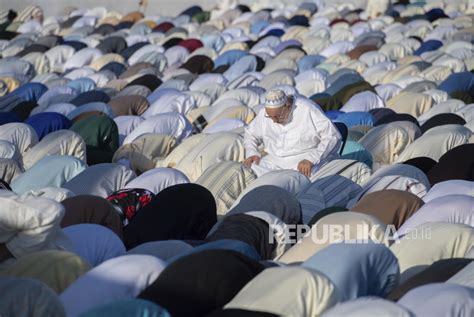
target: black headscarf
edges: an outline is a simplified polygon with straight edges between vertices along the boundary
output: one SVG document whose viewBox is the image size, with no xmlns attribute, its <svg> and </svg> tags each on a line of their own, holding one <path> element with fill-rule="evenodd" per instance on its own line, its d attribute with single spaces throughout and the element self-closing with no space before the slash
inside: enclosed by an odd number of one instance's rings
<svg viewBox="0 0 474 317">
<path fill-rule="evenodd" d="M 127 44 L 125 40 L 121 37 L 117 36 L 111 36 L 106 38 L 99 43 L 96 48 L 100 50 L 103 54 L 114 53 L 119 53 L 124 50 L 127 46 Z"/>
<path fill-rule="evenodd" d="M 150 74 L 146 74 L 137 78 L 128 84 L 126 87 L 131 86 L 137 85 L 141 85 L 146 87 L 153 91 L 157 88 L 162 84 L 162 82 L 159 78 L 154 75 Z"/>
<path fill-rule="evenodd" d="M 369 113 L 373 115 L 375 119 L 376 122 L 386 116 L 391 115 L 396 113 L 396 112 L 389 108 L 377 108 L 369 110 Z"/>
<path fill-rule="evenodd" d="M 377 126 L 388 123 L 402 121 L 408 121 L 413 123 L 419 126 L 419 121 L 418 123 L 417 119 L 409 114 L 403 113 L 395 113 L 393 114 L 384 116 L 380 119 L 376 121 L 374 125 Z"/>
<path fill-rule="evenodd" d="M 211 228 L 217 221 L 215 200 L 211 192 L 199 185 L 195 184 L 180 184 L 166 188 L 162 191 L 134 217 L 124 231 L 124 241 L 127 248 L 129 249 L 143 243 L 153 241 L 174 239 L 181 240 L 200 240 L 204 239 Z"/>
<path fill-rule="evenodd" d="M 157 280 L 142 292 L 138 297 L 154 302 L 168 310 L 173 317 L 184 316 L 202 316 L 222 307 L 232 300 L 235 295 L 251 280 L 264 269 L 263 265 L 256 261 L 245 256 L 238 252 L 227 250 L 205 250 L 179 259 L 168 266 L 160 275 Z"/>
<path fill-rule="evenodd" d="M 439 126 L 450 124 L 455 124 L 464 125 L 466 122 L 463 118 L 453 113 L 443 113 L 434 116 L 425 122 L 420 128 L 422 132 L 423 133 L 424 133 L 430 129 Z"/>
<path fill-rule="evenodd" d="M 397 301 L 412 289 L 426 284 L 435 283 L 441 283 L 445 282 L 473 261 L 473 259 L 465 258 L 453 258 L 449 259 L 444 259 L 435 262 L 425 269 L 400 285 L 396 288 L 388 295 L 388 299 L 395 301 Z"/>
<path fill-rule="evenodd" d="M 437 162 L 431 158 L 427 157 L 417 157 L 408 160 L 402 163 L 405 164 L 410 165 L 416 167 L 421 170 L 426 174 L 430 171 L 433 166 L 437 164 Z"/>
<path fill-rule="evenodd" d="M 456 179 L 474 181 L 474 144 L 465 144 L 456 147 L 447 152 L 440 158 L 438 163 L 429 171 L 427 175 L 432 186 L 440 182 Z"/>
<path fill-rule="evenodd" d="M 262 259 L 271 259 L 274 250 L 277 245 L 270 243 L 270 228 L 268 223 L 263 220 L 253 216 L 245 214 L 236 214 L 225 217 L 214 232 L 210 236 L 206 238 L 206 241 L 214 241 L 227 239 L 234 240 L 238 240 L 246 243 L 255 248 L 255 249 L 260 255 Z"/>
<path fill-rule="evenodd" d="M 120 54 L 126 60 L 128 60 L 136 51 L 145 46 L 150 44 L 147 42 L 140 42 L 132 45 L 123 50 Z"/>
<path fill-rule="evenodd" d="M 38 106 L 37 102 L 31 101 L 24 101 L 22 102 L 21 102 L 12 109 L 11 111 L 17 114 L 19 118 L 23 121 L 27 119 L 29 116 L 32 110 Z"/>
<path fill-rule="evenodd" d="M 214 67 L 214 62 L 209 57 L 201 55 L 196 55 L 192 57 L 180 67 L 189 71 L 194 74 L 200 74 L 207 73 L 211 72 Z"/>
</svg>

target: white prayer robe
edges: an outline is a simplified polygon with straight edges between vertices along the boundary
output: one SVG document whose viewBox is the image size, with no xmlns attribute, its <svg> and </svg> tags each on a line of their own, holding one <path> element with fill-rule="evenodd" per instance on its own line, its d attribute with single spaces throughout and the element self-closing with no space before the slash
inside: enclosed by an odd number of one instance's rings
<svg viewBox="0 0 474 317">
<path fill-rule="evenodd" d="M 252 164 L 252 168 L 258 177 L 269 171 L 281 169 L 292 169 L 297 170 L 298 163 L 306 159 L 314 164 L 312 174 L 316 171 L 321 164 L 332 158 L 337 158 L 341 143 L 341 136 L 337 129 L 317 105 L 307 99 L 301 98 L 296 98 L 288 121 L 285 125 L 274 123 L 271 119 L 266 117 L 265 109 L 261 109 L 257 116 L 245 130 L 244 146 L 246 150 L 246 158 L 256 155 L 261 157 L 259 146 L 263 145 L 263 150 L 268 154 L 261 158 L 259 164 Z"/>
</svg>

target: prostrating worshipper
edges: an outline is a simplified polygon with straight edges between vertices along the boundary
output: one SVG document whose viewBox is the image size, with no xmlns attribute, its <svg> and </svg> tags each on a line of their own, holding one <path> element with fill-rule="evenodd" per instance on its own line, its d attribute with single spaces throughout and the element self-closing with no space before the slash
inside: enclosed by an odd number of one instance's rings
<svg viewBox="0 0 474 317">
<path fill-rule="evenodd" d="M 314 172 L 325 162 L 333 158 L 337 158 L 341 142 L 341 136 L 337 129 L 317 105 L 306 99 L 294 96 L 287 96 L 281 89 L 269 90 L 265 97 L 265 108 L 261 110 L 245 131 L 244 145 L 246 150 L 246 156 L 245 165 L 252 168 L 256 174 L 260 176 L 272 170 L 287 169 L 294 169 L 309 177 Z M 261 148 L 267 155 L 262 155 Z"/>
</svg>

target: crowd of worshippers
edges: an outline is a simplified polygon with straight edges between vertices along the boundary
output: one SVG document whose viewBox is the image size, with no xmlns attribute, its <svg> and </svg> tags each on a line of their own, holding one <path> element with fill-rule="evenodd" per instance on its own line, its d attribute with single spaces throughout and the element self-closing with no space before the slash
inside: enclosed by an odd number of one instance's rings
<svg viewBox="0 0 474 317">
<path fill-rule="evenodd" d="M 307 316 L 468 317 L 474 316 L 474 4 L 470 1 L 404 1 L 370 0 L 361 8 L 362 1 L 253 1 L 248 5 L 222 0 L 209 12 L 195 5 L 174 16 L 145 14 L 152 4 L 141 0 L 142 11 L 123 14 L 111 8 L 65 8 L 57 16 L 49 16 L 36 4 L 19 11 L 0 11 L 0 316 L 103 317 L 169 317 L 180 316 L 233 317 Z"/>
</svg>

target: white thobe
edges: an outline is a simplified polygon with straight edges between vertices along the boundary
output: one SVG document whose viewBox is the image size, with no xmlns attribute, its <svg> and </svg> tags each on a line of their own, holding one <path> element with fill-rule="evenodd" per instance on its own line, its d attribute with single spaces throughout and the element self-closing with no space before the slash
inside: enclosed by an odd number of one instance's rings
<svg viewBox="0 0 474 317">
<path fill-rule="evenodd" d="M 255 155 L 260 156 L 259 146 L 268 154 L 262 157 L 259 164 L 252 164 L 252 168 L 259 177 L 269 171 L 281 169 L 292 169 L 297 170 L 298 163 L 306 159 L 314 164 L 312 173 L 316 172 L 320 165 L 330 159 L 337 158 L 341 143 L 341 136 L 338 130 L 324 114 L 320 108 L 310 100 L 302 98 L 296 98 L 293 108 L 287 123 L 283 124 L 274 123 L 272 119 L 265 117 L 265 109 L 261 109 L 256 117 L 245 130 L 244 144 L 247 158 Z"/>
</svg>

